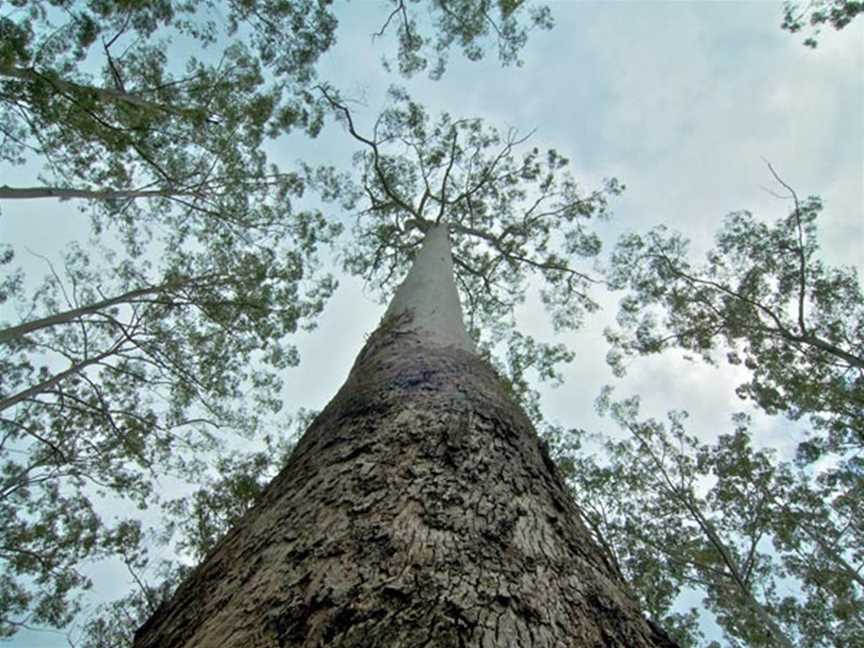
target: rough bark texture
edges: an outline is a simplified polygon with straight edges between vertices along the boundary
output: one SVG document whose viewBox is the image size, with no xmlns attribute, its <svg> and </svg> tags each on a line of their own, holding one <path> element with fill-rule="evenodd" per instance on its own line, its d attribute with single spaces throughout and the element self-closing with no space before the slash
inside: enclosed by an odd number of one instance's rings
<svg viewBox="0 0 864 648">
<path fill-rule="evenodd" d="M 645 621 L 582 523 L 558 473 L 528 421 L 487 363 L 461 348 L 429 346 L 405 323 L 409 316 L 388 319 L 369 340 L 341 390 L 304 435 L 285 470 L 270 484 L 260 502 L 137 634 L 135 648 L 237 647 L 452 647 L 674 646 L 662 631 Z"/>
</svg>

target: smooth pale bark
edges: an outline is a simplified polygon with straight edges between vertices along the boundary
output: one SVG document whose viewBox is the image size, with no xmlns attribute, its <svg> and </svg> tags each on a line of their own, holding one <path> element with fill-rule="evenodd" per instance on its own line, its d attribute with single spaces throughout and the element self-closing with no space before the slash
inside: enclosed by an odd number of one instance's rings
<svg viewBox="0 0 864 648">
<path fill-rule="evenodd" d="M 10 199 L 14 200 L 25 199 L 56 198 L 60 200 L 80 199 L 99 200 L 120 200 L 142 198 L 195 196 L 195 192 L 184 190 L 115 190 L 111 189 L 97 190 L 91 190 L 56 187 L 13 187 L 3 184 L 0 188 L 0 199 Z"/>
<path fill-rule="evenodd" d="M 9 341 L 39 330 L 70 322 L 82 316 L 95 313 L 112 306 L 131 302 L 141 297 L 162 292 L 166 286 L 153 286 L 149 287 L 133 290 L 114 297 L 73 309 L 65 311 L 10 327 L 0 329 L 0 343 Z"/>
<path fill-rule="evenodd" d="M 557 470 L 528 421 L 492 368 L 465 344 L 464 326 L 446 321 L 439 330 L 429 329 L 442 313 L 454 314 L 452 275 L 447 275 L 449 255 L 440 253 L 447 234 L 433 228 L 411 274 L 378 330 L 369 338 L 342 388 L 305 433 L 284 469 L 267 488 L 258 503 L 136 634 L 135 648 L 403 647 L 453 647 L 675 646 L 664 633 L 643 618 L 615 570 L 592 539 Z M 449 304 L 435 304 L 423 299 L 424 288 Z"/>
<path fill-rule="evenodd" d="M 468 351 L 474 351 L 474 345 L 465 329 L 458 293 L 453 278 L 453 262 L 446 225 L 440 224 L 430 228 L 408 274 L 396 292 L 384 316 L 385 322 L 409 312 L 413 322 L 412 330 L 421 335 L 426 343 L 441 346 L 453 346 Z"/>
</svg>

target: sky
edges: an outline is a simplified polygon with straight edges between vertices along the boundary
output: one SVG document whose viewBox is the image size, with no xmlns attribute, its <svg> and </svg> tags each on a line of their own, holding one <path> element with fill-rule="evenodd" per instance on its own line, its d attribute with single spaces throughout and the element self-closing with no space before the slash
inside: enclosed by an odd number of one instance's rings
<svg viewBox="0 0 864 648">
<path fill-rule="evenodd" d="M 619 234 L 664 224 L 689 236 L 695 252 L 704 253 L 726 214 L 745 208 L 767 223 L 788 215 L 788 205 L 765 190 L 775 187 L 764 159 L 801 195 L 819 194 L 826 205 L 819 222 L 824 258 L 830 263 L 864 268 L 864 19 L 841 32 L 824 31 L 816 51 L 801 45 L 802 36 L 781 31 L 782 11 L 780 2 L 551 2 L 555 28 L 531 34 L 519 68 L 501 68 L 494 55 L 476 64 L 454 54 L 445 77 L 436 83 L 420 76 L 408 82 L 382 70 L 380 63 L 389 43 L 371 38 L 387 14 L 379 2 L 336 3 L 340 26 L 335 47 L 323 58 L 319 74 L 349 97 L 359 129 L 371 123 L 384 106 L 387 86 L 401 84 L 433 114 L 446 110 L 456 117 L 481 117 L 494 126 L 535 132 L 531 145 L 555 148 L 571 160 L 573 174 L 588 188 L 613 175 L 627 185 L 627 191 L 612 203 L 613 220 L 599 226 L 608 248 Z M 601 331 L 613 321 L 617 294 L 596 294 L 604 309 L 577 332 L 559 339 L 578 352 L 560 388 L 542 388 L 544 416 L 569 427 L 614 433 L 611 421 L 596 417 L 593 403 L 603 385 L 614 384 L 616 396 L 641 395 L 644 413 L 659 417 L 672 408 L 690 411 L 690 431 L 708 442 L 727 429 L 730 414 L 747 409 L 733 392 L 741 377 L 728 367 L 711 367 L 671 354 L 632 362 L 626 379 L 615 379 L 605 363 L 606 344 Z M 320 409 L 339 388 L 364 341 L 385 309 L 358 280 L 345 276 L 314 332 L 298 336 L 301 365 L 286 372 L 284 394 L 288 412 L 300 407 Z M 0 240 L 56 259 L 63 242 L 82 236 L 82 217 L 71 204 L 35 201 L 0 205 Z M 339 125 L 331 125 L 314 144 L 296 136 L 272 143 L 271 155 L 288 168 L 299 160 L 328 162 L 346 168 L 356 147 Z M 93 567 L 93 601 L 122 594 L 131 584 L 125 572 L 104 565 Z M 756 416 L 756 442 L 787 454 L 793 445 L 785 421 Z M 64 633 L 22 632 L 6 645 L 16 648 L 51 648 L 69 645 Z M 549 337 L 552 331 L 540 308 L 528 306 L 519 314 L 522 330 Z M 0 168 L 0 184 L 23 185 L 35 183 L 35 170 Z M 23 258 L 31 271 L 45 273 L 33 259 Z"/>
</svg>

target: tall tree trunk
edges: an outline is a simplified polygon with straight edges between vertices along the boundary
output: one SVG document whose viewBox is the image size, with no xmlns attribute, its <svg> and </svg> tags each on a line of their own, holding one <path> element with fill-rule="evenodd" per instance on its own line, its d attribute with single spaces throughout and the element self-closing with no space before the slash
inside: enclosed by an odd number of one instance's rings
<svg viewBox="0 0 864 648">
<path fill-rule="evenodd" d="M 284 470 L 273 480 L 258 503 L 136 635 L 135 648 L 373 646 L 557 647 L 562 646 L 675 646 L 663 632 L 643 619 L 620 579 L 588 532 L 556 469 L 528 420 L 489 365 L 475 354 L 462 325 L 445 225 L 431 229 L 418 258 L 377 331 L 369 338 L 342 388 L 305 433 Z"/>
</svg>

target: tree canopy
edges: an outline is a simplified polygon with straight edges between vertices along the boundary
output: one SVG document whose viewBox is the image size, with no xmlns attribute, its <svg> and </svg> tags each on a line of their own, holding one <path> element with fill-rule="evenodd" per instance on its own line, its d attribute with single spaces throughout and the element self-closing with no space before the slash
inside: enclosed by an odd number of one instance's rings
<svg viewBox="0 0 864 648">
<path fill-rule="evenodd" d="M 609 216 L 608 201 L 625 189 L 615 178 L 606 180 L 600 188 L 584 189 L 568 171 L 569 161 L 553 149 L 543 151 L 527 144 L 531 134 L 521 135 L 514 128 L 503 132 L 476 119 L 456 119 L 446 112 L 434 119 L 402 89 L 391 88 L 391 105 L 377 118 L 370 134 L 361 133 L 346 103 L 324 88 L 320 89 L 361 148 L 355 156 L 356 180 L 330 169 L 310 170 L 310 179 L 329 199 L 338 200 L 357 215 L 351 245 L 344 252 L 344 267 L 387 294 L 404 272 L 425 232 L 432 223 L 447 222 L 451 234 L 456 280 L 463 298 L 469 332 L 488 355 L 496 349 L 504 360 L 498 366 L 509 376 L 517 397 L 530 399 L 527 376 L 531 370 L 541 379 L 557 380 L 556 365 L 573 357 L 563 345 L 539 342 L 517 330 L 516 309 L 525 299 L 529 282 L 535 281 L 556 330 L 574 330 L 597 306 L 590 293 L 593 285 L 600 282 L 585 265 L 600 253 L 600 241 L 591 223 Z M 528 409 L 539 418 L 537 406 L 528 402 Z"/>
<path fill-rule="evenodd" d="M 844 453 L 861 448 L 864 441 L 861 413 L 864 399 L 864 299 L 855 268 L 832 268 L 819 259 L 816 220 L 823 207 L 817 196 L 802 200 L 784 183 L 792 208 L 789 216 L 769 227 L 747 212 L 729 214 L 702 266 L 687 259 L 687 241 L 661 227 L 644 236 L 634 234 L 621 239 L 611 261 L 609 277 L 611 286 L 627 290 L 618 313 L 619 329 L 609 329 L 607 336 L 613 347 L 608 359 L 618 372 L 624 371 L 624 359 L 635 354 L 654 354 L 669 348 L 681 348 L 713 363 L 724 350 L 727 363 L 745 366 L 752 374 L 736 391 L 769 414 L 782 413 L 794 420 L 806 418 L 817 434 L 799 446 L 800 460 L 813 463 L 825 453 Z"/>
<path fill-rule="evenodd" d="M 672 412 L 666 422 L 641 416 L 636 397 L 616 402 L 605 392 L 599 406 L 628 436 L 601 438 L 544 424 L 546 438 L 611 560 L 625 574 L 649 615 L 685 645 L 701 645 L 699 607 L 712 612 L 730 645 L 861 645 L 862 622 L 862 441 L 864 437 L 864 300 L 855 268 L 832 267 L 820 255 L 818 231 L 823 205 L 817 196 L 801 198 L 775 175 L 790 211 L 773 225 L 745 210 L 728 215 L 704 261 L 693 258 L 687 238 L 665 227 L 621 238 L 605 275 L 590 266 L 602 253 L 596 226 L 624 187 L 614 178 L 586 188 L 573 177 L 564 154 L 533 146 L 532 133 L 446 112 L 436 115 L 396 87 L 386 109 L 370 123 L 346 89 L 318 77 L 319 60 L 334 46 L 342 10 L 328 0 L 127 3 L 22 0 L 0 6 L 0 169 L 34 169 L 33 178 L 20 186 L 0 185 L 0 203 L 76 206 L 91 217 L 93 239 L 70 247 L 41 283 L 13 269 L 23 252 L 2 246 L 0 375 L 0 638 L 28 625 L 63 627 L 78 613 L 77 594 L 90 585 L 82 565 L 118 556 L 138 589 L 90 618 L 82 645 L 115 647 L 131 640 L 130 631 L 254 501 L 291 446 L 269 424 L 281 412 L 280 373 L 300 360 L 290 336 L 313 325 L 336 284 L 321 256 L 338 241 L 344 269 L 365 279 L 384 298 L 396 286 L 430 224 L 447 221 L 471 333 L 536 421 L 542 420 L 535 379 L 560 382 L 559 364 L 575 358 L 574 349 L 521 331 L 516 316 L 535 292 L 555 332 L 573 331 L 597 310 L 598 290 L 624 290 L 616 327 L 608 329 L 610 365 L 621 374 L 640 356 L 677 351 L 740 371 L 739 395 L 785 430 L 795 457 L 765 447 L 753 421 L 739 413 L 709 441 L 688 430 L 686 412 Z M 371 41 L 393 40 L 383 64 L 404 76 L 442 77 L 455 49 L 471 61 L 494 49 L 501 63 L 517 65 L 529 32 L 552 26 L 548 7 L 510 0 L 386 0 Z M 274 144 L 318 135 L 334 115 L 357 148 L 354 171 L 299 163 L 290 169 L 274 164 Z M 864 9 L 860 1 L 820 0 L 785 4 L 784 30 L 807 33 L 813 48 L 823 26 L 844 30 Z M 143 548 L 168 543 L 183 562 L 154 567 Z M 159 508 L 163 525 L 155 541 L 140 522 L 139 507 Z M 266 451 L 230 451 L 223 442 L 237 435 L 266 443 Z M 188 497 L 161 498 L 161 482 L 186 482 Z M 46 219 L 75 217 L 71 210 L 46 211 Z M 120 501 L 124 515 L 110 515 L 105 501 Z M 331 206 L 307 209 L 312 193 Z"/>
<path fill-rule="evenodd" d="M 427 3 L 428 18 L 417 17 L 410 12 L 411 5 L 419 4 L 420 0 L 392 0 L 394 7 L 376 36 L 382 36 L 394 23 L 399 46 L 397 52 L 397 63 L 400 73 L 407 76 L 427 69 L 431 79 L 440 79 L 446 68 L 450 49 L 457 43 L 466 59 L 475 61 L 484 57 L 483 39 L 492 36 L 496 42 L 499 61 L 504 65 L 520 65 L 519 53 L 527 41 L 528 33 L 533 29 L 549 29 L 554 25 L 549 7 L 519 0 L 437 0 Z M 421 25 L 428 20 L 434 25 L 433 35 L 426 35 Z M 386 58 L 384 67 L 390 67 Z"/>
<path fill-rule="evenodd" d="M 91 501 L 96 493 L 112 493 L 143 508 L 157 501 L 153 478 L 170 474 L 195 481 L 205 452 L 216 447 L 227 430 L 250 438 L 281 406 L 279 369 L 298 363 L 297 352 L 283 340 L 300 326 L 310 326 L 334 286 L 332 282 L 307 281 L 302 269 L 312 256 L 298 251 L 281 257 L 256 250 L 222 259 L 185 254 L 155 283 L 145 263 L 92 267 L 86 254 L 74 249 L 66 256 L 65 273 L 52 275 L 28 304 L 31 318 L 23 324 L 3 330 L 2 385 L 3 520 L 0 530 L 6 563 L 4 629 L 12 630 L 14 615 L 23 615 L 32 601 L 40 604 L 31 621 L 61 625 L 69 618 L 62 603 L 68 587 L 57 579 L 64 569 L 71 575 L 62 582 L 82 582 L 71 576 L 83 556 L 96 549 L 105 531 Z M 45 591 L 35 596 L 24 584 L 32 574 L 46 581 Z"/>
<path fill-rule="evenodd" d="M 729 214 L 703 264 L 691 260 L 686 239 L 664 228 L 623 236 L 613 254 L 608 275 L 612 286 L 625 291 L 618 313 L 618 328 L 607 329 L 612 367 L 620 374 L 635 357 L 679 349 L 713 364 L 722 360 L 747 369 L 747 380 L 737 388 L 738 395 L 769 415 L 785 415 L 789 443 L 798 450 L 791 459 L 755 446 L 749 417 L 736 414 L 729 432 L 719 434 L 716 443 L 703 443 L 686 432 L 684 413 L 670 413 L 669 423 L 639 419 L 636 397 L 615 403 L 606 392 L 599 403 L 630 436 L 623 441 L 604 441 L 608 464 L 586 456 L 573 460 L 572 480 L 594 526 L 611 544 L 611 549 L 653 616 L 676 629 L 684 646 L 698 639 L 697 613 L 672 612 L 674 600 L 686 587 L 697 587 L 730 641 L 752 645 L 861 645 L 864 554 L 861 550 L 864 529 L 856 512 L 863 504 L 861 411 L 864 404 L 864 300 L 855 269 L 830 267 L 819 256 L 817 219 L 823 205 L 816 196 L 803 200 L 769 167 L 792 207 L 789 216 L 769 226 L 746 211 Z"/>
<path fill-rule="evenodd" d="M 640 418 L 638 396 L 615 402 L 607 390 L 598 403 L 629 435 L 623 439 L 600 439 L 604 460 L 594 454 L 568 452 L 563 461 L 592 527 L 607 540 L 609 549 L 652 618 L 675 634 L 683 646 L 705 645 L 699 622 L 702 609 L 711 611 L 731 645 L 766 646 L 859 646 L 862 629 L 861 525 L 854 511 L 860 504 L 860 476 L 837 489 L 829 473 L 815 473 L 780 458 L 775 450 L 755 447 L 751 419 L 738 413 L 715 442 L 703 442 L 687 432 L 687 412 L 669 412 L 668 422 Z M 676 600 L 683 592 L 700 592 L 703 606 L 682 610 Z M 597 445 L 582 434 L 587 448 Z"/>
<path fill-rule="evenodd" d="M 270 234 L 291 214 L 285 199 L 298 193 L 295 175 L 282 172 L 268 160 L 263 147 L 267 140 L 299 127 L 314 137 L 323 125 L 319 97 L 309 92 L 319 57 L 332 46 L 338 21 L 328 0 L 305 0 L 298 2 L 155 3 L 146 5 L 110 2 L 17 2 L 0 20 L 3 45 L 0 54 L 0 160 L 13 166 L 36 160 L 43 165 L 40 186 L 0 187 L 0 199 L 47 197 L 90 199 L 101 224 L 124 225 L 130 238 L 142 220 L 163 222 L 166 230 L 210 241 L 211 224 Z M 500 3 L 496 11 L 492 3 L 431 3 L 429 21 L 420 21 L 402 0 L 393 0 L 394 7 L 378 35 L 397 24 L 399 68 L 407 75 L 423 69 L 434 52 L 436 77 L 443 73 L 448 49 L 457 42 L 471 59 L 482 57 L 484 38 L 494 31 L 502 62 L 514 62 L 531 26 L 551 27 L 548 9 L 532 6 L 525 26 L 519 4 Z M 185 53 L 180 59 L 167 57 L 172 44 Z"/>
</svg>

